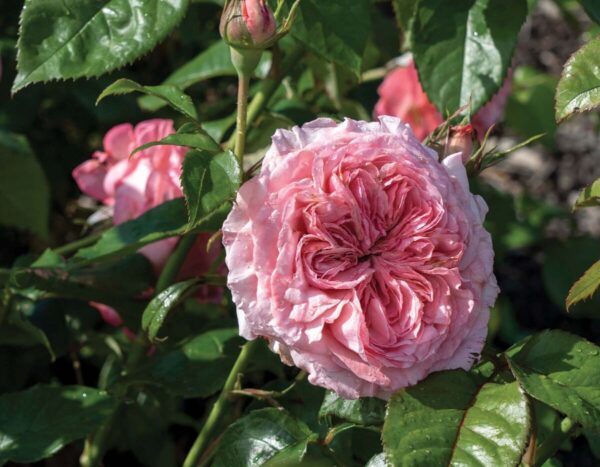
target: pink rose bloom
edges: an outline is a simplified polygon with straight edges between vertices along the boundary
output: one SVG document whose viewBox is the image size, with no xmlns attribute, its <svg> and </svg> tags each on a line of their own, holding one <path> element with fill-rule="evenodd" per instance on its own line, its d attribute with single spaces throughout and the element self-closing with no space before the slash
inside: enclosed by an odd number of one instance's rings
<svg viewBox="0 0 600 467">
<path fill-rule="evenodd" d="M 264 337 L 285 362 L 307 370 L 311 383 L 334 390 L 345 399 L 372 396 L 387 398 L 399 388 L 415 384 L 433 371 L 471 367 L 485 343 L 489 311 L 499 291 L 493 273 L 493 253 L 490 235 L 482 225 L 487 208 L 483 199 L 470 193 L 466 173 L 459 153 L 438 162 L 436 153 L 421 144 L 409 128 L 393 117 L 382 117 L 375 123 L 346 120 L 340 124 L 322 118 L 291 131 L 277 130 L 258 176 L 245 183 L 223 228 L 229 286 L 236 304 L 241 335 L 248 339 Z"/>
<path fill-rule="evenodd" d="M 116 225 L 138 217 L 147 211 L 169 200 L 183 196 L 180 182 L 183 160 L 188 149 L 183 147 L 167 145 L 154 146 L 130 156 L 133 150 L 144 144 L 160 140 L 174 132 L 173 120 L 155 119 L 142 122 L 135 126 L 128 124 L 121 124 L 109 130 L 104 138 L 103 151 L 96 151 L 91 158 L 74 169 L 73 176 L 82 192 L 96 199 L 106 205 L 114 208 L 113 220 Z M 180 276 L 181 280 L 207 272 L 219 253 L 218 243 L 207 254 L 206 247 L 210 234 L 201 234 L 184 264 Z M 178 238 L 170 238 L 146 246 L 140 250 L 152 263 L 156 272 L 160 272 L 177 243 Z M 118 312 L 105 305 L 93 303 L 107 324 L 118 327 L 123 323 Z M 200 294 L 200 298 L 210 300 L 220 300 L 221 294 L 213 288 L 204 287 Z"/>
<path fill-rule="evenodd" d="M 380 98 L 376 105 L 374 112 L 375 116 L 389 115 L 397 117 L 409 125 L 417 137 L 422 140 L 442 124 L 444 119 L 431 102 L 421 86 L 414 62 L 411 60 L 407 66 L 394 69 L 387 75 L 378 91 Z M 510 74 L 500 91 L 473 117 L 472 122 L 479 140 L 483 139 L 488 129 L 502 119 L 506 102 L 511 91 L 511 76 Z"/>
<path fill-rule="evenodd" d="M 436 108 L 430 101 L 420 84 L 417 71 L 413 61 L 408 66 L 395 68 L 387 75 L 378 91 L 380 98 L 376 105 L 374 113 L 376 117 L 386 115 L 398 117 L 410 126 L 418 139 L 423 140 L 443 122 L 443 118 Z"/>
<path fill-rule="evenodd" d="M 173 122 L 169 120 L 156 119 L 142 122 L 134 127 L 130 124 L 119 125 L 109 130 L 104 138 L 104 150 L 95 152 L 90 160 L 86 161 L 74 169 L 73 176 L 82 192 L 96 199 L 106 205 L 114 207 L 114 223 L 119 224 L 138 217 L 148 210 L 174 198 L 183 196 L 179 179 L 181 173 L 183 159 L 188 149 L 177 146 L 155 146 L 130 156 L 132 151 L 143 144 L 160 140 L 174 132 Z M 140 251 L 152 262 L 156 269 L 160 270 L 177 242 L 176 237 L 146 246 Z"/>
</svg>

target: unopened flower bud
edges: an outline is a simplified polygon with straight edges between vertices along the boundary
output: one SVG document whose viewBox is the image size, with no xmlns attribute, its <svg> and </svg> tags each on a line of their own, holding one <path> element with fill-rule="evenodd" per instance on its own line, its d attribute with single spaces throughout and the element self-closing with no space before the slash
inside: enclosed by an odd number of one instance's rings
<svg viewBox="0 0 600 467">
<path fill-rule="evenodd" d="M 472 154 L 474 146 L 474 140 L 476 137 L 476 133 L 474 128 L 471 124 L 455 126 L 450 128 L 445 150 L 445 156 L 458 153 L 461 153 L 463 163 L 466 164 L 470 158 Z"/>
<path fill-rule="evenodd" d="M 241 49 L 264 49 L 272 45 L 277 33 L 276 21 L 272 11 L 264 0 L 227 0 L 221 19 L 220 28 L 221 35 L 227 43 L 233 47 Z"/>
</svg>

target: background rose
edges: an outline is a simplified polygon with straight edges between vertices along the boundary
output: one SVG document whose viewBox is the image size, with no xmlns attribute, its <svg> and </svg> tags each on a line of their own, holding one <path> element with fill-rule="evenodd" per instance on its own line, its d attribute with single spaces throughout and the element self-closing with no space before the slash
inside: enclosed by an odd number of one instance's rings
<svg viewBox="0 0 600 467">
<path fill-rule="evenodd" d="M 116 225 L 138 217 L 148 210 L 172 199 L 183 196 L 180 181 L 182 165 L 187 149 L 181 146 L 163 145 L 154 146 L 130 156 L 134 150 L 144 144 L 160 140 L 174 132 L 173 120 L 154 119 L 142 122 L 135 126 L 127 123 L 119 125 L 108 131 L 103 140 L 103 150 L 95 152 L 91 158 L 74 169 L 73 175 L 82 192 L 113 208 L 113 220 Z M 217 243 L 208 254 L 206 248 L 210 234 L 200 234 L 190 254 L 183 265 L 178 278 L 183 279 L 206 273 L 218 255 L 219 249 Z M 170 238 L 146 246 L 140 250 L 152 263 L 158 274 L 178 242 L 178 238 Z M 98 308 L 107 323 L 116 326 L 121 325 L 121 318 L 117 312 L 104 305 L 92 304 Z M 217 301 L 222 295 L 220 291 L 212 287 L 203 287 L 198 295 L 204 299 Z"/>
<path fill-rule="evenodd" d="M 481 225 L 488 207 L 481 198 L 470 194 L 466 174 L 459 153 L 440 162 L 397 118 L 381 117 L 379 124 L 347 120 L 341 125 L 323 118 L 292 131 L 278 130 L 263 164 L 261 174 L 242 186 L 235 205 L 223 228 L 229 271 L 228 283 L 237 307 L 241 333 L 246 338 L 266 337 L 284 360 L 306 370 L 312 383 L 332 389 L 348 399 L 363 396 L 387 397 L 396 389 L 416 383 L 432 371 L 453 368 L 469 368 L 484 344 L 489 313 L 498 291 L 493 273 L 493 254 L 490 236 Z"/>
<path fill-rule="evenodd" d="M 376 104 L 374 112 L 375 116 L 389 115 L 397 117 L 409 125 L 417 137 L 422 140 L 437 128 L 443 121 L 442 116 L 422 89 L 414 62 L 411 59 L 407 65 L 396 68 L 388 73 L 378 91 L 380 98 Z M 472 124 L 476 132 L 477 137 L 482 140 L 488 129 L 502 119 L 507 100 L 511 90 L 512 75 L 509 75 L 500 91 L 483 107 L 477 113 L 472 119 Z"/>
<path fill-rule="evenodd" d="M 173 121 L 164 119 L 154 119 L 142 122 L 135 126 L 127 123 L 115 127 L 108 131 L 103 141 L 103 151 L 96 151 L 90 160 L 86 161 L 74 169 L 73 175 L 82 192 L 114 208 L 113 220 L 116 225 L 135 218 L 148 210 L 174 198 L 183 196 L 179 180 L 184 156 L 187 150 L 178 146 L 155 146 L 140 152 L 130 157 L 133 150 L 144 144 L 162 139 L 174 132 Z M 153 263 L 156 270 L 161 269 L 177 241 L 174 237 L 147 246 L 140 251 Z"/>
</svg>

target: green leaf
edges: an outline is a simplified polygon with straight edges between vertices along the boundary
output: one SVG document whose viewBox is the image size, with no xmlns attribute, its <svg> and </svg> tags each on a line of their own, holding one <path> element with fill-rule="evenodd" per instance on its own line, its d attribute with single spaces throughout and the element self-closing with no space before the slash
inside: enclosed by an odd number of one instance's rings
<svg viewBox="0 0 600 467">
<path fill-rule="evenodd" d="M 292 417 L 288 412 L 272 408 L 267 408 L 252 412 L 231 425 L 225 432 L 217 449 L 212 466 L 217 467 L 246 467 L 268 465 L 272 467 L 276 465 L 297 465 L 302 459 L 306 451 L 308 443 L 316 439 L 316 435 L 301 421 Z"/>
<path fill-rule="evenodd" d="M 0 131 L 0 224 L 30 231 L 43 237 L 47 237 L 50 206 L 50 195 L 48 183 L 45 175 L 27 141 L 24 137 Z"/>
<path fill-rule="evenodd" d="M 205 50 L 171 74 L 160 84 L 177 86 L 179 89 L 184 90 L 196 84 L 215 77 L 237 77 L 237 73 L 231 61 L 231 54 L 229 46 L 223 40 L 218 40 L 207 49 Z M 152 96 L 143 96 L 137 101 L 143 110 L 153 112 L 164 106 L 164 102 Z M 257 76 L 265 67 L 268 71 L 271 62 L 271 58 L 269 53 L 263 53 L 261 60 L 257 68 Z"/>
<path fill-rule="evenodd" d="M 133 373 L 123 380 L 123 384 L 140 384 L 156 385 L 164 387 L 172 394 L 188 398 L 207 397 L 217 392 L 222 388 L 239 352 L 239 348 L 243 341 L 238 335 L 238 330 L 233 328 L 210 331 L 192 339 L 182 345 L 179 349 L 158 355 L 151 361 Z"/>
<path fill-rule="evenodd" d="M 593 207 L 600 206 L 600 178 L 593 183 L 587 187 L 582 190 L 575 203 L 574 209 L 589 207 Z"/>
<path fill-rule="evenodd" d="M 216 77 L 227 76 L 237 76 L 237 73 L 231 61 L 230 50 L 228 45 L 223 40 L 218 40 L 214 44 L 170 75 L 167 78 L 162 84 L 165 85 L 174 85 L 181 89 L 185 89 L 204 80 Z M 164 105 L 161 100 L 151 96 L 144 96 L 139 99 L 141 108 L 147 111 L 156 111 Z"/>
<path fill-rule="evenodd" d="M 0 464 L 10 461 L 25 463 L 34 462 L 50 456 L 69 443 L 82 438 L 98 429 L 114 408 L 114 402 L 105 392 L 92 388 L 77 386 L 63 387 L 37 386 L 24 391 L 0 396 Z"/>
<path fill-rule="evenodd" d="M 418 385 L 396 393 L 389 402 L 383 433 L 384 449 L 392 465 L 457 465 L 468 466 L 495 465 L 517 465 L 527 445 L 530 423 L 527 402 L 525 396 L 516 382 L 501 384 L 490 382 L 483 383 L 475 376 L 460 370 L 432 374 Z"/>
<path fill-rule="evenodd" d="M 41 295 L 58 296 L 83 300 L 88 300 L 115 305 L 122 303 L 123 299 L 132 299 L 144 292 L 154 284 L 154 274 L 151 266 L 147 259 L 141 255 L 133 255 L 119 260 L 92 267 L 82 267 L 24 268 L 16 269 L 11 279 L 11 287 L 22 290 L 24 294 L 32 294 L 33 299 L 37 297 L 37 292 L 46 292 Z"/>
<path fill-rule="evenodd" d="M 115 95 L 122 95 L 134 92 L 138 92 L 159 98 L 175 110 L 180 113 L 195 121 L 198 121 L 198 115 L 192 99 L 180 89 L 175 86 L 166 85 L 156 86 L 143 86 L 131 80 L 122 78 L 116 81 L 106 88 L 100 95 L 97 100 L 98 103 L 108 96 Z"/>
<path fill-rule="evenodd" d="M 148 52 L 170 32 L 183 18 L 188 6 L 188 0 L 146 0 L 142 2 L 133 2 L 129 0 L 26 0 L 22 11 L 18 47 L 18 73 L 13 86 L 14 93 L 30 84 L 49 80 L 97 76 L 124 66 Z"/>
<path fill-rule="evenodd" d="M 600 24 L 600 3 L 596 0 L 580 0 L 580 2 L 583 6 L 586 12 L 587 12 L 591 19 Z"/>
<path fill-rule="evenodd" d="M 184 232 L 187 225 L 187 217 L 185 204 L 183 198 L 178 198 L 162 204 L 148 211 L 138 218 L 124 223 L 107 230 L 96 244 L 81 250 L 75 255 L 75 259 L 91 261 L 106 260 L 136 251 L 146 245 L 163 239 L 179 235 Z"/>
<path fill-rule="evenodd" d="M 231 202 L 228 200 L 215 207 L 213 211 L 208 212 L 192 226 L 188 226 L 187 219 L 187 210 L 183 198 L 178 198 L 162 204 L 148 211 L 138 218 L 116 226 L 106 231 L 95 245 L 80 250 L 75 257 L 75 261 L 81 261 L 85 263 L 108 260 L 137 251 L 144 246 L 166 238 L 178 236 L 191 232 L 214 232 L 220 229 L 231 207 Z"/>
<path fill-rule="evenodd" d="M 354 0 L 350 3 L 346 0 L 302 0 L 292 30 L 292 34 L 311 50 L 327 60 L 332 61 L 352 71 L 358 76 L 361 71 L 362 59 L 370 31 L 370 10 L 371 6 L 369 0 Z"/>
<path fill-rule="evenodd" d="M 385 413 L 385 402 L 380 399 L 367 397 L 354 400 L 347 400 L 340 397 L 335 392 L 327 391 L 319 412 L 319 417 L 334 417 L 361 425 L 379 425 L 383 424 Z"/>
<path fill-rule="evenodd" d="M 187 202 L 190 228 L 202 223 L 205 218 L 215 211 L 220 209 L 225 204 L 230 205 L 242 181 L 242 175 L 235 154 L 229 151 L 215 155 L 198 151 L 189 151 L 184 159 L 181 183 Z"/>
<path fill-rule="evenodd" d="M 566 300 L 566 306 L 568 310 L 575 304 L 579 302 L 592 297 L 600 285 L 600 261 L 598 261 L 589 269 L 585 273 L 573 286 L 570 290 Z"/>
<path fill-rule="evenodd" d="M 388 467 L 389 465 L 388 461 L 387 461 L 385 453 L 381 453 L 372 457 L 369 461 L 365 467 Z"/>
<path fill-rule="evenodd" d="M 455 0 L 451 2 L 444 0 L 421 0 L 413 22 L 412 33 L 413 52 L 421 83 L 428 96 L 442 114 L 451 113 L 468 104 L 472 115 L 476 112 L 500 89 L 507 75 L 519 31 L 527 16 L 527 4 L 522 0 Z"/>
<path fill-rule="evenodd" d="M 147 332 L 150 342 L 156 342 L 158 331 L 160 330 L 170 311 L 177 307 L 187 296 L 195 290 L 199 283 L 198 279 L 192 279 L 184 282 L 174 284 L 158 294 L 148 305 L 142 316 L 142 329 Z"/>
<path fill-rule="evenodd" d="M 600 35 L 589 42 L 572 55 L 565 65 L 556 93 L 556 119 L 559 123 L 575 114 L 595 109 L 600 106 L 600 67 L 598 67 L 598 58 L 600 54 Z"/>
<path fill-rule="evenodd" d="M 168 136 L 158 141 L 147 143 L 135 149 L 131 154 L 133 156 L 137 153 L 151 147 L 162 145 L 171 145 L 188 147 L 194 149 L 215 153 L 221 151 L 219 144 L 204 130 L 198 126 L 192 123 L 186 123 L 179 128 L 176 133 Z"/>
<path fill-rule="evenodd" d="M 512 370 L 521 385 L 528 394 L 581 424 L 586 428 L 600 431 L 600 348 L 581 337 L 560 330 L 544 331 L 530 338 L 517 354 L 508 358 Z"/>
</svg>

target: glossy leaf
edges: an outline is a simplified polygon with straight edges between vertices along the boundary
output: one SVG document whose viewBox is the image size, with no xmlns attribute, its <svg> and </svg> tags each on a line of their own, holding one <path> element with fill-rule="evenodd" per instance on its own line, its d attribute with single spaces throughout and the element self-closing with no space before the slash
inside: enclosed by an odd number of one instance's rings
<svg viewBox="0 0 600 467">
<path fill-rule="evenodd" d="M 388 467 L 389 465 L 388 461 L 387 461 L 385 453 L 380 453 L 371 458 L 365 467 Z"/>
<path fill-rule="evenodd" d="M 191 60 L 169 75 L 161 84 L 164 85 L 172 85 L 184 90 L 191 86 L 212 78 L 219 77 L 237 77 L 237 73 L 231 61 L 231 53 L 228 45 L 223 40 L 218 40 L 208 48 Z M 143 96 L 138 100 L 140 107 L 144 110 L 153 112 L 159 109 L 165 105 L 161 100 L 151 96 Z M 264 77 L 270 68 L 271 60 L 270 53 L 264 52 L 256 72 L 257 76 Z"/>
<path fill-rule="evenodd" d="M 223 40 L 218 40 L 212 45 L 193 59 L 168 76 L 162 85 L 174 85 L 181 89 L 185 89 L 204 80 L 216 77 L 225 76 L 237 76 L 237 73 L 231 61 L 229 47 Z M 140 106 L 145 110 L 150 111 L 155 111 L 164 105 L 161 100 L 151 96 L 145 96 L 139 99 Z"/>
<path fill-rule="evenodd" d="M 600 106 L 600 68 L 597 63 L 600 55 L 600 37 L 596 37 L 572 55 L 565 65 L 556 93 L 556 118 L 559 123 L 575 114 L 595 109 Z"/>
<path fill-rule="evenodd" d="M 165 388 L 172 394 L 188 398 L 207 397 L 217 392 L 222 388 L 238 354 L 243 340 L 239 338 L 237 329 L 222 329 L 208 332 L 194 338 L 185 343 L 178 349 L 159 355 L 125 379 L 123 383 L 157 385 Z"/>
<path fill-rule="evenodd" d="M 470 466 L 493 465 L 518 465 L 527 444 L 530 425 L 527 403 L 525 396 L 516 382 L 500 384 L 480 381 L 478 377 L 460 370 L 432 374 L 418 385 L 396 393 L 389 402 L 383 433 L 384 449 L 392 465 L 457 465 Z"/>
<path fill-rule="evenodd" d="M 214 141 L 208 133 L 194 123 L 187 123 L 178 129 L 176 133 L 168 136 L 158 141 L 147 143 L 135 149 L 132 153 L 132 157 L 139 152 L 151 147 L 163 145 L 170 145 L 181 146 L 213 153 L 219 152 L 221 149 L 218 143 Z"/>
<path fill-rule="evenodd" d="M 153 299 L 149 303 L 142 316 L 142 329 L 147 332 L 150 342 L 156 342 L 158 333 L 165 321 L 169 313 L 176 307 L 191 293 L 195 290 L 199 282 L 196 278 L 187 281 L 174 284 L 170 286 L 160 293 Z"/>
<path fill-rule="evenodd" d="M 306 451 L 308 443 L 316 438 L 309 428 L 301 421 L 292 417 L 288 412 L 272 408 L 254 411 L 231 425 L 224 433 L 214 458 L 213 467 L 250 467 L 266 465 L 272 467 L 278 465 L 297 465 L 302 459 Z"/>
<path fill-rule="evenodd" d="M 474 113 L 492 98 L 501 87 L 507 75 L 520 28 L 524 22 L 527 14 L 527 4 L 522 0 L 457 0 L 450 2 L 446 0 L 421 0 L 412 25 L 412 40 L 414 57 L 422 85 L 431 100 L 442 114 L 452 113 L 464 106 L 469 106 L 470 112 Z"/>
<path fill-rule="evenodd" d="M 582 190 L 575 203 L 575 209 L 579 208 L 600 206 L 600 178 L 593 183 L 587 187 Z"/>
<path fill-rule="evenodd" d="M 340 397 L 334 392 L 329 391 L 326 394 L 319 412 L 319 417 L 334 417 L 361 425 L 380 425 L 383 423 L 385 414 L 385 402 L 380 399 L 374 398 L 362 398 L 354 400 L 347 400 Z"/>
<path fill-rule="evenodd" d="M 34 462 L 50 456 L 69 443 L 82 438 L 98 429 L 110 414 L 115 404 L 113 399 L 104 391 L 80 386 L 65 386 L 61 387 L 45 386 L 37 386 L 25 391 L 0 395 L 0 465 L 10 460 L 20 463 Z"/>
<path fill-rule="evenodd" d="M 75 259 L 93 261 L 110 259 L 126 254 L 131 253 L 148 244 L 183 233 L 187 225 L 187 217 L 185 204 L 183 198 L 178 198 L 160 205 L 148 211 L 138 218 L 116 226 L 106 231 L 97 243 L 89 247 L 82 249 L 76 254 Z"/>
<path fill-rule="evenodd" d="M 183 18 L 188 6 L 188 0 L 146 0 L 142 2 L 134 2 L 127 0 L 26 0 L 22 11 L 18 47 L 18 74 L 13 85 L 13 93 L 32 83 L 60 79 L 97 76 L 130 63 L 150 50 L 168 34 Z"/>
<path fill-rule="evenodd" d="M 168 85 L 154 86 L 144 86 L 128 79 L 119 79 L 105 89 L 100 95 L 97 100 L 98 103 L 108 96 L 115 95 L 122 95 L 134 92 L 138 92 L 155 97 L 160 99 L 175 110 L 193 120 L 198 120 L 197 111 L 191 98 L 177 87 Z"/>
<path fill-rule="evenodd" d="M 600 285 L 600 261 L 597 262 L 589 269 L 585 273 L 573 286 L 570 290 L 566 302 L 567 309 L 569 309 L 575 304 L 581 301 L 591 298 L 595 293 Z"/>
<path fill-rule="evenodd" d="M 527 393 L 587 428 L 600 432 L 600 347 L 578 336 L 560 330 L 551 330 L 532 336 L 517 354 L 509 358 L 510 365 L 514 375 Z"/>
<path fill-rule="evenodd" d="M 50 205 L 50 195 L 48 183 L 45 175 L 27 141 L 24 137 L 0 131 L 0 225 L 8 226 L 30 231 L 44 237 L 48 236 L 48 225 Z"/>
<path fill-rule="evenodd" d="M 218 205 L 215 205 L 213 210 L 204 213 L 204 217 L 199 218 L 194 225 L 188 225 L 187 218 L 187 211 L 184 198 L 178 198 L 162 204 L 148 211 L 138 218 L 116 226 L 106 231 L 95 245 L 80 250 L 75 256 L 75 260 L 90 262 L 107 260 L 137 251 L 144 246 L 166 238 L 183 235 L 192 232 L 214 232 L 220 229 L 231 207 L 230 199 Z"/>
<path fill-rule="evenodd" d="M 181 183 L 187 202 L 190 228 L 200 224 L 215 211 L 230 207 L 238 188 L 241 184 L 242 176 L 236 157 L 231 150 L 214 156 L 209 153 L 197 151 L 189 151 L 184 159 Z"/>
<path fill-rule="evenodd" d="M 64 267 L 38 267 L 18 268 L 14 270 L 10 284 L 12 288 L 22 295 L 29 297 L 33 300 L 57 297 L 99 302 L 116 308 L 121 312 L 139 310 L 144 304 L 138 300 L 139 295 L 146 291 L 154 284 L 155 278 L 151 265 L 146 258 L 141 255 L 133 255 L 119 260 L 104 263 L 90 267 L 78 267 L 71 265 Z M 128 325 L 132 324 L 127 317 L 128 313 L 123 315 Z M 139 324 L 139 313 L 135 325 L 136 329 Z"/>
<path fill-rule="evenodd" d="M 299 7 L 292 31 L 293 35 L 312 51 L 329 61 L 332 61 L 351 70 L 357 75 L 361 73 L 362 58 L 370 31 L 370 0 L 354 0 L 350 3 L 346 0 L 302 0 Z"/>
</svg>

